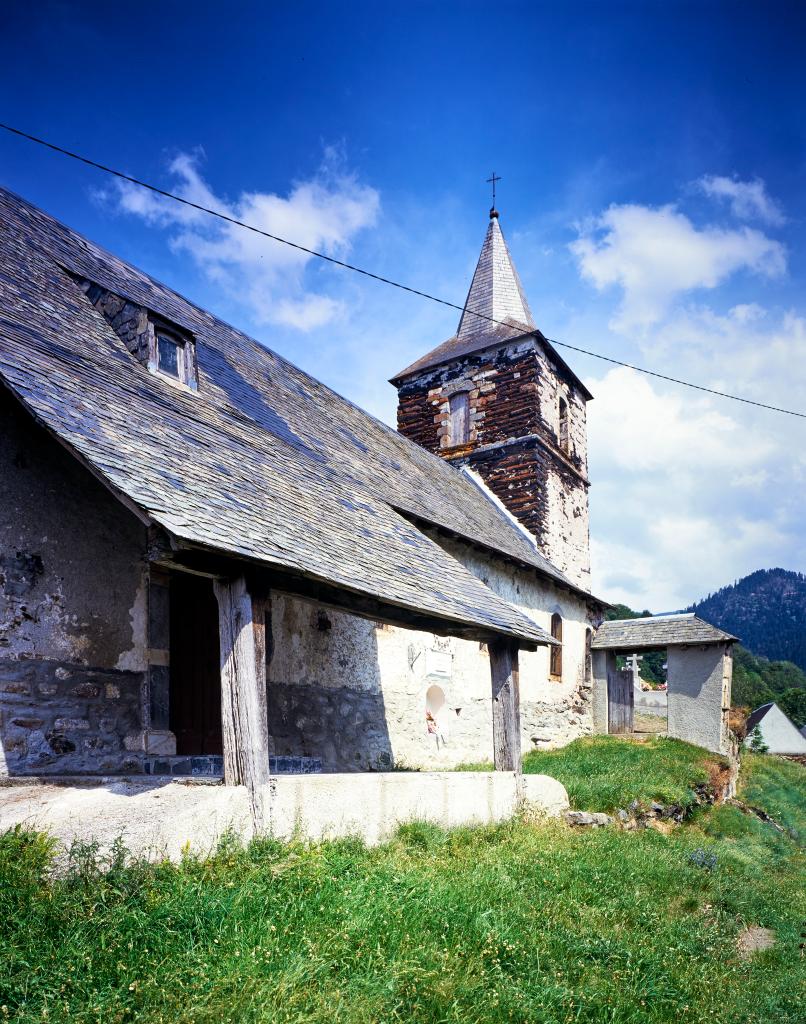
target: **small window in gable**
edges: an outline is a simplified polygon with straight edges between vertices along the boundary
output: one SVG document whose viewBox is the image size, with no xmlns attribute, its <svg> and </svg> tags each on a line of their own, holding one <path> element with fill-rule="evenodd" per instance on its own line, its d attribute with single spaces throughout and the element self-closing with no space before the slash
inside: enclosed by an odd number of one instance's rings
<svg viewBox="0 0 806 1024">
<path fill-rule="evenodd" d="M 184 360 L 183 347 L 177 339 L 165 333 L 157 332 L 157 367 L 160 371 L 181 380 Z"/>
<path fill-rule="evenodd" d="M 90 280 L 79 277 L 68 270 L 70 275 L 95 309 L 101 314 L 135 359 L 148 370 L 196 391 L 198 381 L 195 340 L 192 334 L 165 321 L 137 302 L 113 292 Z"/>
<path fill-rule="evenodd" d="M 153 324 L 153 345 L 149 364 L 149 368 L 195 390 L 197 386 L 195 351 L 193 339 L 158 322 Z"/>
<path fill-rule="evenodd" d="M 449 398 L 449 418 L 448 445 L 452 447 L 468 443 L 470 436 L 470 419 L 469 396 L 468 392 L 458 392 Z"/>
</svg>

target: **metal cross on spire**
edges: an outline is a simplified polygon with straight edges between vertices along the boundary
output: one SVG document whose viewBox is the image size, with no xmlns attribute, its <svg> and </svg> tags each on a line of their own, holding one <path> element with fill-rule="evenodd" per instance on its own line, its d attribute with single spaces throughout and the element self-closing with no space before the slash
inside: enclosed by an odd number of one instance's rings
<svg viewBox="0 0 806 1024">
<path fill-rule="evenodd" d="M 497 176 L 494 171 L 490 179 L 486 179 L 487 183 L 492 183 L 492 208 L 495 209 L 496 201 L 496 183 L 503 179 L 499 176 Z"/>
</svg>

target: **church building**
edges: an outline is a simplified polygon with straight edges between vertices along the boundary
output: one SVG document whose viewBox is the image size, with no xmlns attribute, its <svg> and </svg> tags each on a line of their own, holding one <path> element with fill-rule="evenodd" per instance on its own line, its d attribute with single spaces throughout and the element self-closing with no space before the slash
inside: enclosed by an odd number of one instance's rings
<svg viewBox="0 0 806 1024">
<path fill-rule="evenodd" d="M 220 774 L 237 779 L 238 715 L 247 721 L 252 754 L 262 773 L 447 768 L 466 762 L 519 763 L 520 752 L 562 744 L 593 730 L 591 642 L 604 608 L 590 589 L 585 406 L 591 396 L 535 325 L 494 210 L 456 335 L 398 374 L 399 433 L 385 427 L 286 361 L 7 191 L 1 191 L 0 323 L 0 746 L 4 771 L 13 774 Z"/>
</svg>

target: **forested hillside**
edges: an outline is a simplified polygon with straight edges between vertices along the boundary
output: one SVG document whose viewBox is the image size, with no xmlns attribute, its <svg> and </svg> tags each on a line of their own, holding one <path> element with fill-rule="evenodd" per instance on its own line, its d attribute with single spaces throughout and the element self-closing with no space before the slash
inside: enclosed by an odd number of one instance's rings
<svg viewBox="0 0 806 1024">
<path fill-rule="evenodd" d="M 806 576 L 801 573 L 775 568 L 755 572 L 707 597 L 688 608 L 709 622 L 738 636 L 744 647 L 755 654 L 768 659 L 793 662 L 806 672 Z"/>
<path fill-rule="evenodd" d="M 765 658 L 756 656 L 737 643 L 734 649 L 734 665 L 732 695 L 732 706 L 737 707 L 746 707 L 751 710 L 774 700 L 799 728 L 806 724 L 806 674 L 794 663 L 786 661 L 770 661 Z"/>
</svg>

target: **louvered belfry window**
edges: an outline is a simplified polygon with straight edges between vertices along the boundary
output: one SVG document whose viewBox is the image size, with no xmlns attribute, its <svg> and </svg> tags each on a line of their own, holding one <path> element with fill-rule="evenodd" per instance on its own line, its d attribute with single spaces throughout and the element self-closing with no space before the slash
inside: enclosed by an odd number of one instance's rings
<svg viewBox="0 0 806 1024">
<path fill-rule="evenodd" d="M 559 407 L 558 440 L 560 449 L 565 452 L 569 452 L 569 436 L 568 405 L 564 398 L 559 398 Z"/>
<path fill-rule="evenodd" d="M 470 429 L 470 420 L 469 397 L 468 392 L 459 392 L 449 397 L 449 433 L 448 442 L 451 447 L 465 444 L 469 441 Z"/>
</svg>

